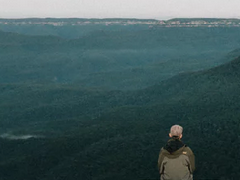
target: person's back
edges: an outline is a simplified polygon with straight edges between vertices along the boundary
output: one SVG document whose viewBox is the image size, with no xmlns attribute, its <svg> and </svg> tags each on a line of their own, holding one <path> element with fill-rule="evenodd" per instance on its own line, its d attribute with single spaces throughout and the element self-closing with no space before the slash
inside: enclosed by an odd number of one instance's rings
<svg viewBox="0 0 240 180">
<path fill-rule="evenodd" d="M 190 148 L 185 145 L 181 140 L 182 136 L 182 127 L 178 125 L 175 125 L 171 127 L 170 133 L 169 135 L 171 138 L 167 143 L 161 150 L 159 156 L 158 163 L 159 171 L 161 175 L 161 180 L 192 180 L 193 178 L 192 174 L 195 168 L 195 162 L 194 155 Z"/>
</svg>

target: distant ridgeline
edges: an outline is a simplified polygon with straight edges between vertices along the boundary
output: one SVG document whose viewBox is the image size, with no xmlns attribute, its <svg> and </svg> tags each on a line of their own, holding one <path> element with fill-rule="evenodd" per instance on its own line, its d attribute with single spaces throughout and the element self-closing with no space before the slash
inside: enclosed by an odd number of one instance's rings
<svg viewBox="0 0 240 180">
<path fill-rule="evenodd" d="M 201 28 L 226 27 L 240 27 L 240 19 L 217 19 L 203 18 L 195 19 L 197 18 L 181 19 L 162 20 L 148 19 L 92 19 L 70 18 L 29 18 L 27 19 L 0 19 L 0 30 L 8 32 L 13 32 L 28 35 L 50 35 L 59 36 L 64 38 L 73 39 L 82 37 L 90 34 L 95 31 L 113 31 L 117 32 L 128 31 L 134 31 L 155 30 L 161 28 L 172 28 L 170 27 L 179 28 L 190 28 L 195 27 Z"/>
<path fill-rule="evenodd" d="M 151 25 L 155 25 L 163 27 L 240 27 L 240 19 L 235 19 L 201 18 L 178 18 L 167 20 L 144 19 L 115 19 L 117 18 L 110 19 L 112 18 L 106 19 L 94 19 L 72 18 L 28 18 L 26 19 L 0 19 L 0 25 L 48 25 L 59 26 L 70 25 L 74 26 L 89 25 L 107 25 L 105 26 L 114 25 L 150 25 L 150 27 L 152 27 Z"/>
</svg>

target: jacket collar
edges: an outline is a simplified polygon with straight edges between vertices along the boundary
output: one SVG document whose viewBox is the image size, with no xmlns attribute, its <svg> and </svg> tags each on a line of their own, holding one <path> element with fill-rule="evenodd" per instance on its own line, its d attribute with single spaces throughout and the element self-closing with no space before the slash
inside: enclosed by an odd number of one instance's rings
<svg viewBox="0 0 240 180">
<path fill-rule="evenodd" d="M 184 146 L 186 145 L 181 141 L 182 140 L 175 138 L 171 138 L 173 139 L 170 139 L 164 147 L 165 151 L 166 150 L 171 154 L 178 150 Z"/>
</svg>

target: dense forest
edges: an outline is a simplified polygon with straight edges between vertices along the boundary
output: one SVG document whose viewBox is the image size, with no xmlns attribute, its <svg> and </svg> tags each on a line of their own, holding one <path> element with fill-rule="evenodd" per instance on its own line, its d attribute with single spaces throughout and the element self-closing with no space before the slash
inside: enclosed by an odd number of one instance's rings
<svg viewBox="0 0 240 180">
<path fill-rule="evenodd" d="M 238 164 L 240 143 L 239 131 L 240 127 L 240 96 L 239 92 L 240 84 L 240 44 L 239 27 L 161 28 L 163 27 L 148 28 L 144 25 L 136 27 L 123 26 L 119 30 L 120 25 L 103 29 L 96 25 L 92 30 L 78 38 L 68 38 L 55 34 L 35 35 L 24 33 L 16 32 L 19 26 L 6 26 L 13 31 L 8 32 L 3 28 L 0 32 L 0 139 L 1 146 L 0 155 L 0 180 L 40 180 L 67 179 L 104 180 L 121 179 L 130 180 L 159 179 L 157 167 L 157 159 L 160 148 L 166 143 L 171 125 L 178 124 L 184 127 L 183 140 L 194 151 L 196 158 L 196 171 L 194 175 L 195 179 L 237 180 L 240 175 L 240 168 Z M 36 24 L 35 30 L 43 28 Z M 61 26 L 59 31 L 63 31 L 65 26 Z M 72 37 L 79 36 L 73 33 Z"/>
</svg>

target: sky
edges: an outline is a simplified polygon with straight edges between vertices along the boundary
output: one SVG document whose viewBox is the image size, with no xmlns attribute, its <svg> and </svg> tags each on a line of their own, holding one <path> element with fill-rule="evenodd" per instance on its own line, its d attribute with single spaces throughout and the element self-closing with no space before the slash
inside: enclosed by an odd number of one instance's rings
<svg viewBox="0 0 240 180">
<path fill-rule="evenodd" d="M 70 18 L 74 17 L 79 18 L 127 18 L 150 19 L 160 19 L 164 20 L 174 18 L 240 18 L 240 0 L 0 0 L 0 18 L 24 18 L 37 17 L 44 18 L 48 17 L 61 18 Z"/>
</svg>

